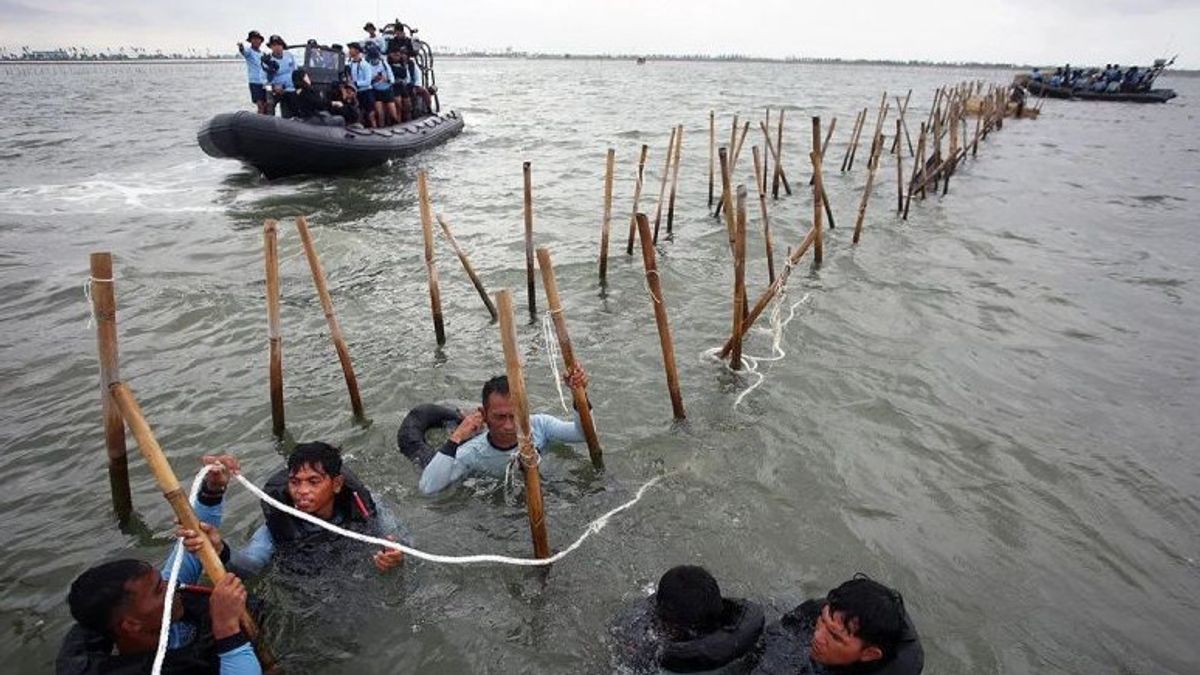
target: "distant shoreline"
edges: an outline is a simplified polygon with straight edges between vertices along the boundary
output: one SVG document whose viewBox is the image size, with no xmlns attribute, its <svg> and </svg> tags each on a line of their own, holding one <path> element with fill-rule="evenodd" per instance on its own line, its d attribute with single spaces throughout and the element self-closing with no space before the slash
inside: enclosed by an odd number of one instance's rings
<svg viewBox="0 0 1200 675">
<path fill-rule="evenodd" d="M 657 62 L 746 63 L 891 67 L 937 68 L 1026 71 L 1036 67 L 1046 69 L 1054 66 L 1036 66 L 1025 64 L 985 62 L 942 62 L 938 61 L 799 57 L 776 58 L 733 55 L 727 56 L 687 55 L 650 55 L 642 57 L 635 55 L 532 53 L 522 52 L 500 53 L 468 51 L 435 53 L 438 58 L 447 59 L 565 60 L 631 62 L 643 57 L 648 65 Z M 170 56 L 110 58 L 100 57 L 56 59 L 42 58 L 0 57 L 0 64 L 63 65 L 114 64 L 154 64 L 242 62 L 242 57 L 231 55 L 196 57 Z M 1173 75 L 1200 76 L 1200 70 L 1172 68 L 1166 72 Z"/>
</svg>

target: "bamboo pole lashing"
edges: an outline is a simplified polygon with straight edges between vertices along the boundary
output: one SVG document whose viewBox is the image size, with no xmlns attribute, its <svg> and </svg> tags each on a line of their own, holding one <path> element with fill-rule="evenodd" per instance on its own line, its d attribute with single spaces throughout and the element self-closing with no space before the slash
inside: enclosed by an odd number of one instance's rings
<svg viewBox="0 0 1200 675">
<path fill-rule="evenodd" d="M 180 525 L 185 529 L 201 532 L 200 522 L 188 499 L 188 495 L 181 486 L 132 392 L 126 384 L 118 381 L 109 384 L 109 393 L 135 440 L 159 488 L 172 509 Z M 257 624 L 249 612 L 244 609 L 239 617 L 239 623 L 244 635 L 253 642 L 260 664 L 265 672 L 269 672 L 276 664 L 275 657 L 261 639 L 261 633 Z M 200 550 L 195 553 L 208 577 L 215 583 L 220 582 L 227 573 L 218 553 L 207 537 L 200 537 Z"/>
<path fill-rule="evenodd" d="M 612 211 L 613 181 L 615 166 L 615 148 L 608 148 L 606 156 L 606 164 L 603 197 L 603 209 L 599 264 L 599 277 L 601 284 L 605 284 L 606 278 Z"/>
<path fill-rule="evenodd" d="M 775 270 L 773 256 L 773 244 L 768 213 L 765 185 L 765 171 L 760 166 L 760 155 L 758 146 L 753 146 L 752 150 L 755 173 L 755 180 L 758 192 L 761 220 L 762 218 L 768 273 L 768 281 L 772 284 L 775 280 Z"/>
<path fill-rule="evenodd" d="M 436 218 L 444 235 L 463 267 L 477 293 L 491 316 L 492 321 L 496 321 L 498 317 L 497 311 L 491 298 L 466 254 L 459 245 L 449 224 L 441 214 L 437 214 Z"/>
<path fill-rule="evenodd" d="M 668 235 L 672 234 L 673 230 L 673 221 L 681 157 L 684 126 L 681 124 L 677 126 L 677 135 L 674 153 L 672 176 L 672 181 L 668 205 L 667 228 Z"/>
<path fill-rule="evenodd" d="M 535 558 L 546 558 L 550 556 L 550 551 L 539 472 L 539 456 L 533 444 L 528 401 L 516 334 L 512 294 L 508 288 L 497 292 L 495 300 L 499 313 L 499 324 L 503 351 L 505 359 L 510 398 L 514 406 L 518 432 L 519 461 L 524 477 L 526 489 L 526 506 Z"/>
<path fill-rule="evenodd" d="M 446 340 L 441 303 L 440 289 L 434 256 L 433 239 L 433 218 L 428 191 L 426 174 L 423 170 L 418 172 L 418 192 L 420 216 L 422 224 L 424 247 L 424 257 L 430 296 L 431 313 L 435 331 L 436 342 L 438 346 L 444 345 Z"/>
<path fill-rule="evenodd" d="M 110 491 L 114 511 L 120 523 L 125 523 L 132 514 L 132 499 L 129 481 L 125 427 L 122 416 L 109 395 L 109 385 L 120 380 L 118 334 L 116 319 L 115 279 L 111 252 L 92 252 L 89 257 L 90 276 L 89 283 L 89 293 L 96 330 L 102 414 Z"/>
<path fill-rule="evenodd" d="M 269 357 L 269 385 L 272 419 L 272 428 L 275 436 L 282 436 L 285 426 L 282 361 L 282 344 L 280 310 L 280 295 L 277 232 L 277 221 L 268 219 L 264 224 L 264 251 L 268 329 Z"/>
<path fill-rule="evenodd" d="M 659 336 L 668 387 L 674 418 L 679 421 L 686 417 L 681 394 L 674 349 L 665 302 L 663 295 L 655 257 L 655 250 L 650 240 L 651 234 L 648 221 L 644 214 L 639 213 L 636 218 L 642 249 L 646 280 L 654 313 Z"/>
<path fill-rule="evenodd" d="M 626 255 L 632 255 L 634 243 L 634 239 L 636 235 L 636 216 L 638 212 L 639 205 L 644 179 L 644 171 L 649 145 L 643 144 L 641 148 L 638 164 L 632 208 L 629 225 L 628 239 L 626 249 Z"/>
<path fill-rule="evenodd" d="M 574 354 L 566 323 L 550 252 L 547 247 L 539 247 L 536 252 L 548 308 L 554 327 L 564 364 L 568 372 L 574 370 L 578 364 Z M 575 410 L 578 415 L 593 466 L 597 469 L 603 468 L 603 456 L 585 386 L 571 387 Z"/>
<path fill-rule="evenodd" d="M 657 242 L 661 219 L 663 202 L 666 197 L 666 191 L 670 176 L 670 171 L 674 150 L 677 129 L 672 127 L 668 145 L 664 154 L 665 161 L 660 183 L 660 191 L 656 202 L 654 222 L 654 232 L 653 240 L 656 245 Z"/>
<path fill-rule="evenodd" d="M 536 297 L 534 263 L 533 226 L 532 193 L 531 162 L 527 161 L 523 163 L 524 210 L 524 237 L 526 264 L 527 298 L 531 321 L 536 320 Z"/>
<path fill-rule="evenodd" d="M 321 306 L 326 320 L 348 391 L 353 415 L 358 419 L 363 419 L 365 415 L 356 376 L 343 333 L 335 313 L 327 284 L 325 273 L 317 252 L 305 216 L 299 216 L 295 221 Z"/>
<path fill-rule="evenodd" d="M 742 368 L 742 337 L 741 325 L 746 311 L 745 302 L 745 263 L 746 219 L 746 200 L 747 192 L 744 185 L 737 186 L 736 204 L 737 216 L 734 249 L 734 275 L 732 333 L 734 340 L 730 358 L 730 368 L 736 372 Z"/>
</svg>

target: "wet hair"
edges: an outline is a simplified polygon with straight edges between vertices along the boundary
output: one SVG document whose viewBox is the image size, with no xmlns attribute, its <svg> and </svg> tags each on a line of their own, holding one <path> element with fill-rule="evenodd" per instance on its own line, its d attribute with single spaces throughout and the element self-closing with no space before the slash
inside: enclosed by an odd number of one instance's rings
<svg viewBox="0 0 1200 675">
<path fill-rule="evenodd" d="M 662 575 L 658 583 L 656 597 L 656 613 L 659 619 L 671 626 L 703 632 L 707 632 L 719 626 L 723 609 L 722 598 L 717 580 L 703 567 L 690 565 L 681 565 L 672 568 Z"/>
<path fill-rule="evenodd" d="M 506 375 L 500 375 L 491 378 L 483 385 L 482 392 L 482 405 L 486 406 L 490 397 L 494 393 L 507 396 L 510 392 L 508 379 Z"/>
<path fill-rule="evenodd" d="M 135 559 L 120 559 L 95 566 L 82 573 L 72 583 L 66 600 L 72 616 L 83 627 L 100 633 L 111 639 L 116 639 L 113 630 L 114 621 L 125 608 L 129 597 L 127 584 L 152 572 L 153 568 L 146 562 Z"/>
<path fill-rule="evenodd" d="M 318 441 L 298 444 L 287 459 L 287 467 L 289 475 L 293 475 L 305 466 L 320 470 L 332 478 L 341 475 L 342 465 L 341 449 L 326 443 Z"/>
<path fill-rule="evenodd" d="M 829 592 L 827 599 L 830 612 L 841 614 L 848 632 L 861 639 L 864 643 L 878 647 L 883 654 L 883 661 L 892 659 L 905 628 L 905 615 L 903 599 L 900 593 L 870 578 L 866 574 L 858 573 L 851 579 Z"/>
</svg>

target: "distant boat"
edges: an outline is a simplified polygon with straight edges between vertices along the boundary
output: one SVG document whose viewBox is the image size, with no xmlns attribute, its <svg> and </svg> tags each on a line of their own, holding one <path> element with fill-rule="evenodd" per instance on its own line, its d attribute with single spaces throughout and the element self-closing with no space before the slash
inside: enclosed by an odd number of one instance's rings
<svg viewBox="0 0 1200 675">
<path fill-rule="evenodd" d="M 1130 90 L 1129 82 L 1124 82 L 1120 91 L 1097 91 L 1091 88 L 1090 82 L 1102 82 L 1106 72 L 1098 68 L 1072 69 L 1067 73 L 1062 73 L 1060 68 L 1050 80 L 1057 79 L 1060 74 L 1077 83 L 1084 81 L 1084 86 L 1071 86 L 1070 83 L 1058 85 L 1053 84 L 1040 73 L 1036 79 L 1033 73 L 1018 74 L 1014 79 L 1014 84 L 1026 88 L 1032 95 L 1052 98 L 1097 101 L 1152 103 L 1163 103 L 1177 97 L 1176 91 L 1169 89 L 1152 89 L 1153 82 L 1165 69 L 1175 62 L 1173 57 L 1169 62 L 1163 59 L 1156 59 L 1152 67 L 1141 71 L 1138 79 L 1131 80 L 1137 85 Z M 1118 70 L 1114 82 L 1121 83 L 1122 71 Z M 1135 67 L 1130 69 L 1130 73 L 1139 70 Z"/>
<path fill-rule="evenodd" d="M 646 63 L 646 58 L 644 57 L 637 57 L 636 62 L 637 65 L 645 65 Z"/>
</svg>

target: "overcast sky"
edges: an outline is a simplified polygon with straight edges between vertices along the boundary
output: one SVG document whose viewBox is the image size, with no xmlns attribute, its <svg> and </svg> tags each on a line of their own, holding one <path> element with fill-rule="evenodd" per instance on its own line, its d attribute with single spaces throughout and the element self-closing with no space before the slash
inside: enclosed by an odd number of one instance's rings
<svg viewBox="0 0 1200 675">
<path fill-rule="evenodd" d="M 436 45 L 470 48 L 505 48 L 543 52 L 716 54 L 731 53 L 773 57 L 792 56 L 1040 63 L 1142 63 L 1191 48 L 1198 53 L 1181 53 L 1177 66 L 1200 68 L 1200 0 L 918 0 L 881 2 L 769 0 L 506 0 L 469 0 L 396 3 L 367 0 L 304 1 L 198 0 L 188 2 L 132 0 L 0 0 L 0 44 L 10 49 L 62 46 L 113 47 L 135 45 L 151 49 L 231 51 L 250 27 L 298 43 L 312 36 L 328 43 L 361 36 L 360 26 L 368 19 L 379 23 L 397 17 L 420 28 L 422 37 Z"/>
</svg>

